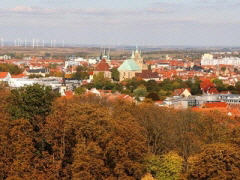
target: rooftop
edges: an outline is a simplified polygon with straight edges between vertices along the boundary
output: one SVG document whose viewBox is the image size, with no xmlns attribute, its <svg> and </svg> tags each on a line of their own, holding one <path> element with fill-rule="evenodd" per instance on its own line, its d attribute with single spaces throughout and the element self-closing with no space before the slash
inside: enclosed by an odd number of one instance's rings
<svg viewBox="0 0 240 180">
<path fill-rule="evenodd" d="M 131 59 L 126 59 L 128 60 L 125 60 L 123 64 L 117 69 L 120 70 L 137 70 L 135 71 L 140 70 L 141 70 L 141 69 L 135 61 Z"/>
</svg>

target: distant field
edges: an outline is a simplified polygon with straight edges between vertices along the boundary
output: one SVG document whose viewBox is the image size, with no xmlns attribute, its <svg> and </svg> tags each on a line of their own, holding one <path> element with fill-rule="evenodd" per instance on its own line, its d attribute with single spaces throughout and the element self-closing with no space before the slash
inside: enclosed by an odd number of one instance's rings
<svg viewBox="0 0 240 180">
<path fill-rule="evenodd" d="M 17 56 L 43 56 L 47 54 L 53 56 L 57 58 L 64 58 L 67 56 L 72 56 L 72 55 L 84 57 L 85 58 L 90 57 L 94 57 L 99 56 L 101 52 L 101 48 L 91 47 L 75 47 L 55 48 L 50 48 L 34 47 L 36 48 L 28 47 L 27 48 L 21 47 L 2 47 L 4 48 L 0 48 L 0 53 L 1 55 L 5 54 L 9 54 L 11 53 L 16 55 Z M 164 51 L 156 50 L 146 51 L 146 50 L 141 53 L 144 55 L 142 55 L 144 59 L 157 59 L 164 58 L 166 54 L 170 54 L 173 57 L 177 57 L 183 55 L 184 52 L 187 52 L 185 51 L 180 52 L 172 51 Z M 131 55 L 131 50 L 121 49 L 111 49 L 111 59 L 122 59 L 127 57 L 128 59 Z"/>
</svg>

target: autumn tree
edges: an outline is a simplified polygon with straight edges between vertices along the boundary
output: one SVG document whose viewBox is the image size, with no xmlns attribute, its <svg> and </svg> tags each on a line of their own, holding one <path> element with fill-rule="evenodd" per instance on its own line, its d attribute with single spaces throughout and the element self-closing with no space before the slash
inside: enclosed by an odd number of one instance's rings
<svg viewBox="0 0 240 180">
<path fill-rule="evenodd" d="M 130 179 L 140 178 L 143 172 L 143 160 L 146 152 L 145 141 L 144 137 L 141 134 L 142 129 L 141 128 L 130 114 L 126 112 L 122 113 L 116 117 L 114 109 L 111 109 L 115 106 L 102 106 L 99 104 L 92 104 L 74 99 L 76 100 L 63 100 L 58 102 L 55 106 L 56 112 L 47 118 L 46 131 L 47 140 L 52 144 L 54 159 L 61 161 L 64 168 L 60 173 L 62 177 L 72 177 L 76 179 L 105 179 L 109 178 Z M 71 169 L 67 173 L 66 169 Z"/>
<path fill-rule="evenodd" d="M 4 63 L 1 63 L 0 66 L 0 72 L 9 72 L 9 73 L 14 75 L 19 74 L 23 72 L 23 69 L 20 68 L 16 65 Z"/>
<path fill-rule="evenodd" d="M 199 118 L 199 114 L 196 113 L 189 110 L 184 110 L 186 111 L 179 111 L 177 116 L 176 117 L 174 125 L 175 136 L 174 138 L 176 145 L 176 147 L 179 153 L 183 158 L 183 172 L 188 172 L 189 168 L 189 164 L 188 161 L 189 157 L 193 155 L 199 151 L 199 149 L 203 143 L 198 133 L 197 124 Z"/>
<path fill-rule="evenodd" d="M 240 81 L 239 81 L 235 83 L 235 87 L 238 92 L 240 91 Z"/>
<path fill-rule="evenodd" d="M 159 95 L 156 93 L 152 92 L 150 93 L 145 97 L 151 99 L 154 101 L 159 101 L 160 99 Z"/>
<path fill-rule="evenodd" d="M 22 119 L 18 120 L 14 120 L 8 119 L 0 119 L 0 125 L 4 125 L 4 129 L 0 130 L 0 155 L 1 153 L 0 160 L 0 179 L 24 179 L 28 180 L 35 179 L 57 179 L 58 176 L 57 169 L 59 166 L 56 161 L 52 161 L 52 156 L 48 152 L 44 152 L 39 154 L 38 150 L 35 146 L 34 136 L 35 132 L 33 130 L 32 126 L 28 120 L 24 120 Z"/>
<path fill-rule="evenodd" d="M 174 137 L 173 130 L 174 125 L 173 122 L 173 117 L 175 113 L 172 109 L 164 108 L 160 108 L 152 104 L 146 103 L 140 105 L 136 108 L 133 108 L 133 114 L 136 118 L 140 124 L 140 125 L 146 129 L 145 134 L 145 136 L 147 140 L 148 146 L 148 150 L 151 154 L 155 155 L 159 155 L 167 153 L 173 149 L 175 145 L 175 143 L 173 137 Z"/>
<path fill-rule="evenodd" d="M 201 180 L 210 179 L 239 179 L 240 175 L 240 159 L 239 148 L 237 148 L 228 144 L 213 144 L 206 147 L 205 148 L 203 152 L 196 156 L 196 159 L 192 169 L 189 174 L 188 177 L 190 179 L 197 179 Z"/>
<path fill-rule="evenodd" d="M 182 158 L 175 152 L 170 152 L 161 156 L 152 155 L 148 157 L 147 158 L 146 162 L 148 171 L 156 178 L 154 179 L 165 180 L 178 180 L 180 177 L 182 169 Z"/>
</svg>

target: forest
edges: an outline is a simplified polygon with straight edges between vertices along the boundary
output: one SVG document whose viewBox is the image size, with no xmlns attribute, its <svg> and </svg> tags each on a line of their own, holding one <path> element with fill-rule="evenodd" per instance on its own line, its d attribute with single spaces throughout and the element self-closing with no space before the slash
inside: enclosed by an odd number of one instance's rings
<svg viewBox="0 0 240 180">
<path fill-rule="evenodd" d="M 155 179 L 164 180 L 219 179 L 240 179 L 240 134 L 239 119 L 233 119 L 216 111 L 203 114 L 188 110 L 177 110 L 156 106 L 150 100 L 137 105 L 133 103 L 120 100 L 111 101 L 95 96 L 88 96 L 76 95 L 72 98 L 61 97 L 49 88 L 37 84 L 23 88 L 10 90 L 5 87 L 0 88 L 0 128 L 0 179 L 15 180 L 30 180 L 34 179 L 43 180 L 66 179 L 89 180 L 141 180 L 148 174 Z"/>
</svg>

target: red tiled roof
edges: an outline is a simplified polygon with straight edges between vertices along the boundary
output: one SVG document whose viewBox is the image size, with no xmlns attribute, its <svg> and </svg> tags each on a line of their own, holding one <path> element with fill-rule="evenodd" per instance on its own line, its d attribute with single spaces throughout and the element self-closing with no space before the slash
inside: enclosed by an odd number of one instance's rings
<svg viewBox="0 0 240 180">
<path fill-rule="evenodd" d="M 7 76 L 9 72 L 0 72 L 0 78 L 5 78 Z"/>
<path fill-rule="evenodd" d="M 207 108 L 220 107 L 225 107 L 223 108 L 227 107 L 227 103 L 225 102 L 215 102 L 211 103 L 206 103 L 203 105 Z"/>
<path fill-rule="evenodd" d="M 201 82 L 200 87 L 202 90 L 206 92 L 208 90 L 213 87 L 214 87 L 214 84 L 209 80 L 203 80 L 205 81 Z"/>
<path fill-rule="evenodd" d="M 107 64 L 105 59 L 102 59 L 95 69 L 95 71 L 109 71 L 110 67 L 108 63 Z"/>
<path fill-rule="evenodd" d="M 66 98 L 72 98 L 73 96 L 73 92 L 69 90 L 67 91 L 65 91 Z"/>
<path fill-rule="evenodd" d="M 16 75 L 12 75 L 11 78 L 22 78 L 26 76 L 25 74 L 20 74 Z"/>
<path fill-rule="evenodd" d="M 231 91 L 221 91 L 221 94 L 232 94 Z"/>
<path fill-rule="evenodd" d="M 150 70 L 143 70 L 142 73 L 135 73 L 136 78 L 137 77 L 148 78 L 159 78 L 159 77 L 157 72 L 153 72 Z"/>
<path fill-rule="evenodd" d="M 219 91 L 215 88 L 210 88 L 207 92 L 210 94 L 219 94 Z"/>
</svg>

